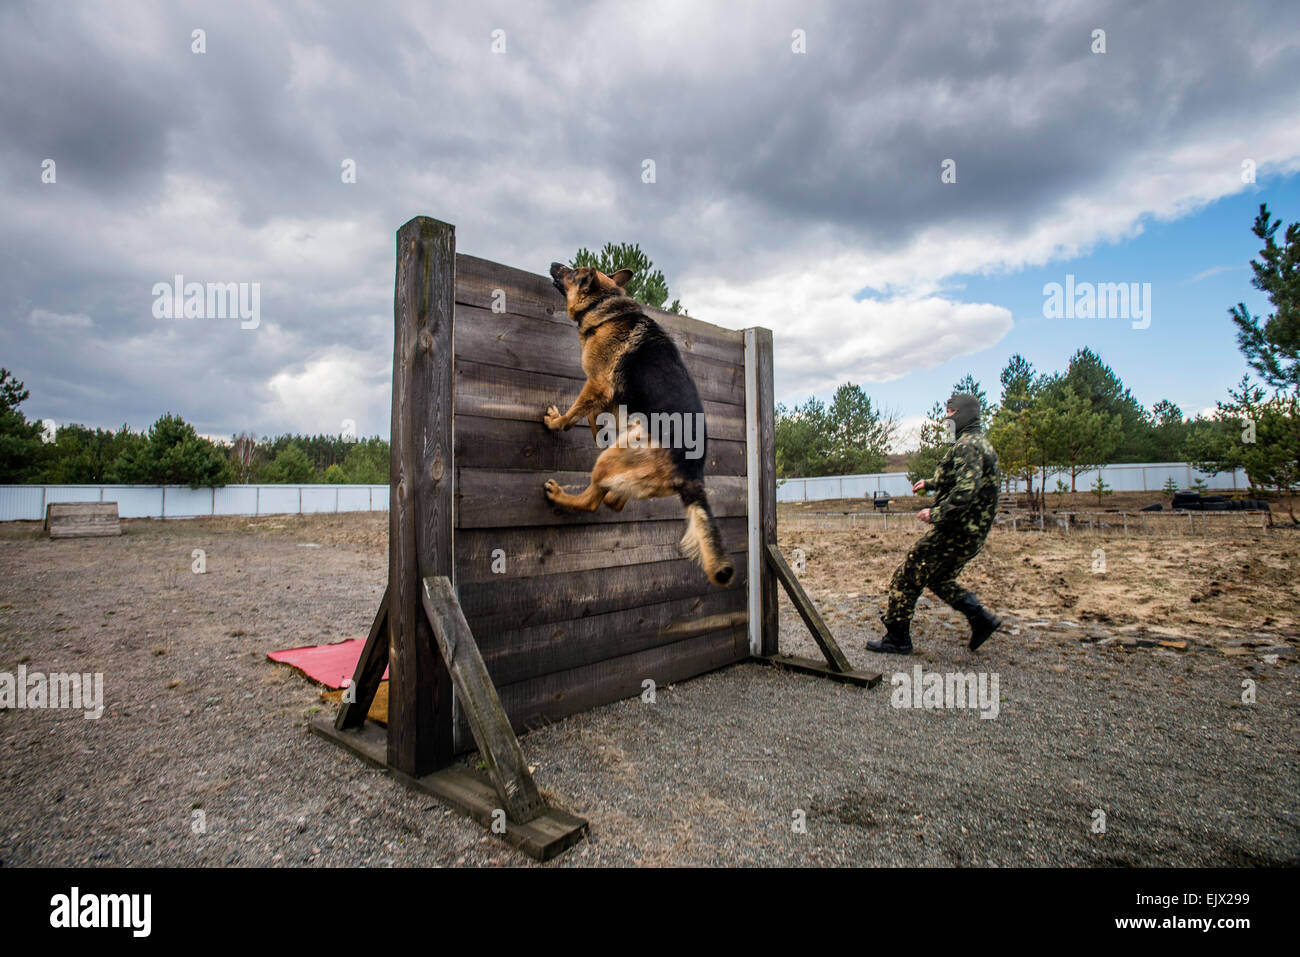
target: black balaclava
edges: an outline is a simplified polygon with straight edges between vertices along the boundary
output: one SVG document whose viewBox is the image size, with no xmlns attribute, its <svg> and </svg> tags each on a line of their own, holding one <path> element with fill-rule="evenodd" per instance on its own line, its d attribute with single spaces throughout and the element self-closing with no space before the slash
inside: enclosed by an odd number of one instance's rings
<svg viewBox="0 0 1300 957">
<path fill-rule="evenodd" d="M 947 402 L 947 407 L 953 409 L 955 413 L 949 417 L 953 420 L 956 435 L 960 436 L 969 431 L 979 431 L 980 425 L 980 406 L 978 400 L 974 395 L 966 394 L 953 394 Z"/>
</svg>

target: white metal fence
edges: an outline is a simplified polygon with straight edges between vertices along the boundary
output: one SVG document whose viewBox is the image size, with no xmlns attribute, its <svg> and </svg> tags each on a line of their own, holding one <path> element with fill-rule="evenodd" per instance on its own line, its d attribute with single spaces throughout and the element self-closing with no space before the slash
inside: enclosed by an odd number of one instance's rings
<svg viewBox="0 0 1300 957">
<path fill-rule="evenodd" d="M 43 520 L 46 504 L 54 502 L 117 502 L 119 515 L 124 518 L 188 518 L 205 516 L 328 513 L 363 511 L 387 511 L 389 503 L 389 485 L 229 485 L 224 487 L 191 489 L 185 486 L 109 485 L 1 485 L 0 490 L 0 521 Z"/>
<path fill-rule="evenodd" d="M 1086 492 L 1094 483 L 1099 472 L 1108 486 L 1115 492 L 1145 491 L 1162 493 L 1166 483 L 1171 477 L 1180 488 L 1191 488 L 1199 477 L 1210 490 L 1244 490 L 1250 485 L 1244 470 L 1216 475 L 1201 472 L 1188 463 L 1136 463 L 1106 465 L 1099 469 L 1079 473 L 1075 480 L 1076 490 Z M 845 498 L 870 498 L 873 491 L 886 491 L 892 496 L 913 494 L 906 473 L 895 472 L 778 480 L 777 497 L 778 502 L 798 502 Z M 1069 482 L 1068 473 L 1050 478 L 1048 491 L 1054 491 L 1056 477 Z M 1025 492 L 1025 482 L 1017 480 L 1011 486 L 1013 491 Z"/>
</svg>

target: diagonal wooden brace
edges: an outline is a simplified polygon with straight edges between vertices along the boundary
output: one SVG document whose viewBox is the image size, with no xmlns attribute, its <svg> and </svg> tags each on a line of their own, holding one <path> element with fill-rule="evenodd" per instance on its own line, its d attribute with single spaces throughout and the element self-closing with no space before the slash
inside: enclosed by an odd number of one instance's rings
<svg viewBox="0 0 1300 957">
<path fill-rule="evenodd" d="M 459 700 L 508 820 L 518 823 L 531 821 L 547 809 L 533 779 L 509 720 L 502 706 L 449 579 L 444 575 L 423 578 L 421 594 L 423 607 L 457 692 Z"/>
<path fill-rule="evenodd" d="M 815 606 L 774 543 L 766 543 L 766 562 L 787 592 L 796 609 L 825 657 L 827 664 L 823 665 L 813 659 L 778 654 L 759 656 L 762 661 L 785 668 L 863 687 L 872 687 L 879 683 L 882 677 L 880 673 L 861 672 L 853 668 L 834 639 Z"/>
<path fill-rule="evenodd" d="M 364 724 L 388 663 L 389 655 L 388 612 L 390 589 L 386 588 L 356 667 L 351 683 L 335 720 L 335 729 L 342 730 L 360 727 Z"/>
</svg>

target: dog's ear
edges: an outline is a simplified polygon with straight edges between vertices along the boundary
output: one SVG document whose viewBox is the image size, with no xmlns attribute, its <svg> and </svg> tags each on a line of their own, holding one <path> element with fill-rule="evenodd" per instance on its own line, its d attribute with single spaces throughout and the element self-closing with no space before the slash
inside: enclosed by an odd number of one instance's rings
<svg viewBox="0 0 1300 957">
<path fill-rule="evenodd" d="M 620 287 L 624 287 L 632 279 L 634 275 L 633 271 L 627 268 L 623 268 L 614 273 L 610 277 L 615 284 Z"/>
</svg>

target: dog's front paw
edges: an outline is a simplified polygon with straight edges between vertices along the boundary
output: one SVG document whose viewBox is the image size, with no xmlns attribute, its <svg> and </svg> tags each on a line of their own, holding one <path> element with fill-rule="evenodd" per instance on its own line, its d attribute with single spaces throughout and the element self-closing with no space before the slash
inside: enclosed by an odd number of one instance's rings
<svg viewBox="0 0 1300 957">
<path fill-rule="evenodd" d="M 549 430 L 558 430 L 565 427 L 563 421 L 563 417 L 557 406 L 551 405 L 544 416 L 544 423 Z"/>
<path fill-rule="evenodd" d="M 545 494 L 549 501 L 554 502 L 558 496 L 563 495 L 563 490 L 560 485 L 553 479 L 547 481 L 544 486 Z"/>
</svg>

